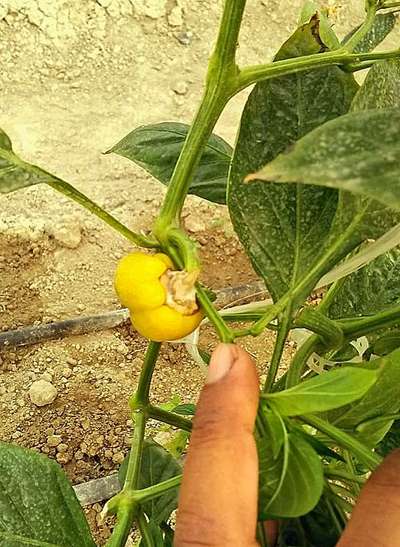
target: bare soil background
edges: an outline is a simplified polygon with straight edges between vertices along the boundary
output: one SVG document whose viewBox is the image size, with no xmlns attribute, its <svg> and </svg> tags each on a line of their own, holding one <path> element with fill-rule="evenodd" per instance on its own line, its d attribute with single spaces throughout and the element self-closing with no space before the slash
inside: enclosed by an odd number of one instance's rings
<svg viewBox="0 0 400 547">
<path fill-rule="evenodd" d="M 164 187 L 126 159 L 101 154 L 136 126 L 161 121 L 191 121 L 201 93 L 207 59 L 216 32 L 222 1 L 209 0 L 0 0 L 0 125 L 12 139 L 15 150 L 25 158 L 66 179 L 135 230 L 149 228 L 164 196 Z M 52 342 L 24 349 L 4 351 L 0 356 L 0 440 L 35 448 L 60 462 L 74 483 L 105 475 L 118 467 L 128 450 L 131 432 L 127 401 L 136 383 L 146 343 L 127 326 L 96 334 Z M 43 185 L 0 197 L 0 330 L 116 309 L 119 305 L 112 288 L 114 263 L 131 248 L 129 244 L 85 211 Z M 231 228 L 227 209 L 190 197 L 185 208 L 185 225 L 201 244 L 204 267 L 204 280 L 213 288 L 238 285 L 256 278 Z M 269 60 L 295 27 L 302 0 L 249 0 L 239 50 L 242 64 Z M 202 373 L 190 359 L 182 346 L 172 345 L 163 349 L 152 392 L 155 402 L 165 402 L 177 394 L 183 402 L 195 400 L 203 380 Z M 362 0 L 350 2 L 327 2 L 342 36 L 362 19 Z M 217 132 L 233 144 L 246 92 L 234 99 L 218 123 Z M 44 378 L 56 387 L 59 395 L 51 405 L 39 408 L 32 404 L 27 393 L 33 381 Z M 244 345 L 259 359 L 262 373 L 268 362 L 273 341 L 271 334 L 258 340 L 244 340 Z M 98 527 L 100 504 L 87 510 L 98 544 L 103 546 L 109 533 L 108 527 Z M 207 332 L 202 344 L 210 349 L 216 340 Z M 384 46 L 394 45 L 398 31 Z"/>
</svg>

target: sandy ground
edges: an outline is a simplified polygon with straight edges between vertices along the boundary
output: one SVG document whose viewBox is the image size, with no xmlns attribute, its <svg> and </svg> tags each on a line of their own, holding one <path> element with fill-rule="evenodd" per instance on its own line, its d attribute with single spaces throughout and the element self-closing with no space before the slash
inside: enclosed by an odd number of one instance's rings
<svg viewBox="0 0 400 547">
<path fill-rule="evenodd" d="M 165 193 L 161 185 L 123 158 L 101 154 L 137 125 L 161 121 L 190 121 L 200 97 L 208 53 L 216 31 L 221 5 L 220 0 L 0 0 L 0 126 L 12 138 L 16 152 L 70 182 L 135 230 L 149 228 Z M 38 345 L 30 348 L 4 351 L 0 358 L 0 439 L 33 447 L 60 461 L 74 483 L 105 475 L 117 467 L 127 452 L 131 432 L 127 400 L 136 383 L 146 343 L 126 325 L 106 332 Z M 117 309 L 118 303 L 111 286 L 116 260 L 130 249 L 129 244 L 96 219 L 49 188 L 41 186 L 0 197 L 0 330 Z M 236 285 L 256 279 L 233 233 L 226 209 L 189 197 L 185 211 L 185 226 L 201 243 L 205 281 L 214 288 Z M 249 0 L 239 50 L 242 64 L 268 60 L 294 27 L 302 0 Z M 164 347 L 152 390 L 155 401 L 164 402 L 177 395 L 183 401 L 195 401 L 203 376 L 181 346 Z M 216 131 L 233 144 L 246 92 L 231 102 L 219 123 Z M 52 405 L 37 409 L 29 400 L 28 391 L 33 381 L 43 378 L 52 382 L 59 392 Z M 362 0 L 350 3 L 330 3 L 342 35 L 360 19 Z M 258 358 L 262 369 L 268 364 L 273 338 L 268 336 L 256 342 L 247 340 L 243 343 Z M 99 545 L 103 545 L 109 532 L 108 527 L 97 529 L 99 505 L 88 511 Z M 212 348 L 213 337 L 207 334 L 202 344 Z"/>
</svg>

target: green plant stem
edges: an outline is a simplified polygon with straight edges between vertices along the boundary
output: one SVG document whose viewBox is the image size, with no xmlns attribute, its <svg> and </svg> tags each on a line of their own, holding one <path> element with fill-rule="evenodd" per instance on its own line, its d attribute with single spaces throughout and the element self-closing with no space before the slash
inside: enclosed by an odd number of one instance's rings
<svg viewBox="0 0 400 547">
<path fill-rule="evenodd" d="M 346 49 L 343 48 L 330 52 L 315 54 L 261 65 L 249 66 L 241 70 L 238 80 L 238 92 L 255 83 L 273 78 L 303 71 L 331 66 L 353 65 L 354 68 L 360 63 L 367 61 L 373 61 L 400 57 L 400 49 L 383 52 L 359 53 L 349 53 Z"/>
<path fill-rule="evenodd" d="M 314 334 L 309 337 L 301 346 L 297 351 L 290 365 L 290 367 L 287 373 L 286 382 L 286 389 L 293 387 L 299 383 L 307 362 L 310 357 L 317 349 L 321 345 L 321 340 L 318 335 Z"/>
<path fill-rule="evenodd" d="M 246 0 L 226 0 L 215 48 L 209 62 L 205 92 L 199 108 L 185 142 L 169 184 L 166 196 L 157 221 L 155 225 L 154 232 L 159 240 L 165 242 L 168 237 L 169 226 L 179 225 L 179 219 L 186 196 L 195 171 L 205 146 L 219 117 L 229 100 L 236 92 L 236 82 L 238 70 L 235 59 L 239 33 Z"/>
<path fill-rule="evenodd" d="M 141 503 L 146 502 L 161 496 L 168 491 L 175 488 L 179 486 L 182 480 L 182 475 L 178 475 L 167 480 L 152 486 L 139 490 L 135 492 L 135 499 Z"/>
<path fill-rule="evenodd" d="M 308 415 L 306 416 L 299 416 L 299 419 L 305 423 L 312 426 L 319 431 L 325 434 L 340 446 L 348 450 L 352 453 L 371 470 L 373 470 L 380 465 L 382 459 L 367 447 L 361 443 L 356 439 L 328 422 L 314 415 Z"/>
<path fill-rule="evenodd" d="M 132 399 L 131 404 L 132 410 L 136 410 L 147 406 L 149 402 L 149 392 L 152 378 L 161 347 L 161 343 L 157 342 L 149 342 L 142 369 L 139 378 L 137 390 Z"/>
<path fill-rule="evenodd" d="M 152 377 L 161 346 L 159 342 L 149 342 L 145 358 L 139 379 L 137 390 L 130 402 L 133 414 L 134 428 L 134 435 L 128 461 L 127 471 L 124 486 L 121 492 L 112 498 L 108 503 L 110 507 L 117 516 L 117 522 L 112 535 L 107 545 L 109 547 L 123 547 L 131 529 L 133 521 L 137 517 L 138 505 L 135 495 L 137 489 L 139 477 L 147 416 L 147 407 L 149 403 L 149 393 Z"/>
<path fill-rule="evenodd" d="M 79 204 L 101 219 L 112 228 L 118 232 L 128 240 L 138 246 L 142 247 L 153 248 L 158 246 L 160 244 L 153 238 L 138 234 L 132 231 L 110 214 L 103 209 L 93 201 L 68 183 L 54 176 L 55 181 L 46 181 L 47 184 L 60 193 Z"/>
<path fill-rule="evenodd" d="M 149 417 L 185 431 L 190 432 L 192 429 L 192 421 L 179 415 L 172 412 L 167 411 L 156 406 L 150 405 L 147 408 L 147 413 L 148 417 Z"/>
<path fill-rule="evenodd" d="M 291 306 L 288 306 L 283 314 L 278 326 L 278 330 L 271 362 L 267 373 L 267 377 L 263 388 L 263 392 L 266 393 L 270 391 L 277 375 L 288 334 L 289 333 L 292 319 L 292 310 Z"/>
<path fill-rule="evenodd" d="M 213 324 L 216 330 L 220 340 L 225 343 L 232 343 L 235 338 L 233 331 L 227 326 L 225 322 L 211 302 L 208 297 L 206 293 L 199 283 L 196 285 L 197 297 L 205 313 L 208 318 Z"/>
<path fill-rule="evenodd" d="M 351 452 L 347 450 L 347 451 L 344 452 L 344 456 L 346 461 L 347 466 L 350 472 L 354 477 L 356 473 L 356 468 L 353 460 Z M 353 487 L 354 493 L 357 497 L 360 493 L 361 489 L 358 482 L 356 480 L 354 485 L 353 483 Z"/>
<path fill-rule="evenodd" d="M 344 338 L 343 332 L 336 322 L 327 317 L 316 308 L 310 307 L 308 306 L 303 309 L 296 319 L 296 327 L 304 328 L 314 333 L 319 335 L 324 345 L 325 346 L 330 349 L 334 349 L 338 348 L 343 344 Z"/>
<path fill-rule="evenodd" d="M 372 316 L 367 317 L 343 319 L 336 321 L 341 327 L 346 337 L 352 339 L 368 334 L 380 328 L 386 328 L 399 325 L 400 323 L 400 306 L 398 305 L 386 310 Z"/>
<path fill-rule="evenodd" d="M 378 10 L 384 9 L 388 9 L 393 8 L 400 7 L 400 2 L 383 2 L 378 6 Z"/>
<path fill-rule="evenodd" d="M 376 13 L 378 8 L 378 1 L 372 2 L 370 0 L 366 0 L 366 11 L 367 15 L 365 20 L 363 24 L 358 29 L 347 41 L 343 46 L 347 51 L 352 52 L 357 45 L 361 42 L 370 31 L 373 26 L 376 17 Z"/>
<path fill-rule="evenodd" d="M 269 543 L 268 542 L 267 534 L 264 525 L 265 524 L 261 521 L 257 523 L 257 537 L 260 547 L 268 547 Z"/>
<path fill-rule="evenodd" d="M 136 520 L 140 533 L 141 534 L 143 543 L 145 547 L 157 547 L 154 542 L 150 532 L 149 530 L 148 523 L 144 514 L 143 511 L 139 511 Z"/>
<path fill-rule="evenodd" d="M 350 472 L 343 471 L 338 469 L 332 468 L 333 469 L 324 470 L 324 475 L 328 478 L 347 481 L 361 485 L 365 484 L 365 478 L 356 475 Z"/>
</svg>

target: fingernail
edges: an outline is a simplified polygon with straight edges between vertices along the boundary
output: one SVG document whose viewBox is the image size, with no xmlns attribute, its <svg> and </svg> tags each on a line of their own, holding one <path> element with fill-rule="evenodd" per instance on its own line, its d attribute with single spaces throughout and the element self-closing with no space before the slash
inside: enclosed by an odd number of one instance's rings
<svg viewBox="0 0 400 547">
<path fill-rule="evenodd" d="M 221 380 L 230 370 L 235 360 L 235 346 L 232 344 L 219 344 L 213 353 L 208 370 L 206 381 L 206 384 L 210 384 L 215 383 Z"/>
</svg>

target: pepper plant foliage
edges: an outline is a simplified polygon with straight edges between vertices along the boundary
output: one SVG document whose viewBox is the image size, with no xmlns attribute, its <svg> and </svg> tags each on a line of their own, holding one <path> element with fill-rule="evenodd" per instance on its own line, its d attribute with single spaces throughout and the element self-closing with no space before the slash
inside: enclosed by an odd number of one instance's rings
<svg viewBox="0 0 400 547">
<path fill-rule="evenodd" d="M 327 13 L 312 1 L 305 2 L 297 27 L 269 64 L 239 68 L 235 54 L 246 0 L 225 0 L 216 46 L 210 60 L 203 98 L 192 126 L 170 121 L 135 129 L 108 151 L 133 161 L 169 187 L 156 222 L 146 235 L 136 234 L 65 181 L 19 158 L 8 135 L 0 130 L 0 192 L 6 193 L 44 182 L 86 207 L 138 247 L 146 247 L 168 255 L 178 269 L 194 270 L 200 266 L 195 245 L 184 232 L 179 218 L 188 192 L 229 207 L 233 225 L 255 269 L 272 295 L 272 304 L 252 304 L 220 315 L 210 300 L 210 292 L 197 284 L 197 299 L 221 340 L 230 343 L 243 336 L 257 336 L 267 329 L 276 330 L 276 342 L 265 385 L 260 387 L 260 404 L 255 431 L 259 454 L 259 520 L 280 519 L 279 547 L 335 546 L 369 471 L 379 465 L 382 454 L 399 445 L 400 391 L 400 192 L 400 50 L 373 52 L 395 25 L 398 2 L 365 1 L 366 21 L 341 41 L 332 28 Z M 160 348 L 160 342 L 150 342 L 131 407 L 134 429 L 131 452 L 120 471 L 122 491 L 107 503 L 105 510 L 117 517 L 109 547 L 123 546 L 134 524 L 140 530 L 142 546 L 173 545 L 173 529 L 169 518 L 176 507 L 182 467 L 178 457 L 189 437 L 194 406 L 185 404 L 175 408 L 157 407 L 149 400 L 150 385 Z M 0 545 L 14 546 L 84 547 L 95 545 L 79 504 L 60 466 L 44 457 L 12 445 L 0 444 Z M 255 83 L 244 109 L 234 149 L 212 131 L 231 96 Z M 146 421 L 152 417 L 182 431 L 167 449 L 145 439 Z M 279 370 L 285 342 L 298 328 L 305 332 L 287 372 L 280 377 Z M 310 306 L 309 295 L 329 278 L 321 304 Z M 361 86 L 355 81 L 354 72 L 369 69 Z M 230 321 L 247 325 L 237 331 Z"/>
</svg>

